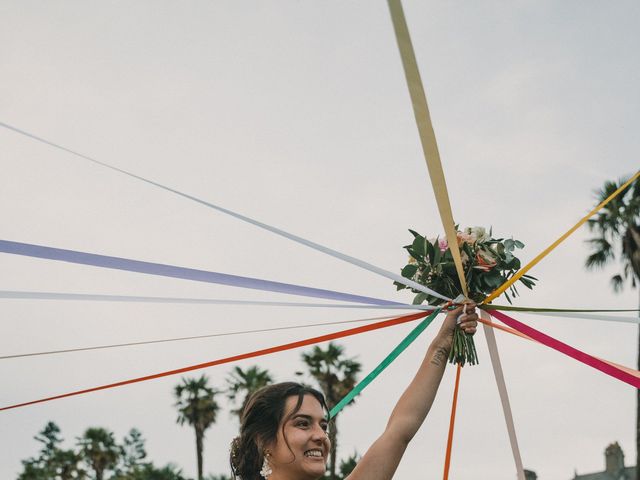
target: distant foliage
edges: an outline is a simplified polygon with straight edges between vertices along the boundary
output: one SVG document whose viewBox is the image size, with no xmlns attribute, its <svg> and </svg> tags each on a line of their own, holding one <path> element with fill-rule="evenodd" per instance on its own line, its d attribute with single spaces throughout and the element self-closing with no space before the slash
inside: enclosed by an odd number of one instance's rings
<svg viewBox="0 0 640 480">
<path fill-rule="evenodd" d="M 340 475 L 341 479 L 345 479 L 349 475 L 350 475 L 360 459 L 360 455 L 356 451 L 350 456 L 345 459 L 341 460 L 339 468 Z"/>
<path fill-rule="evenodd" d="M 16 480 L 189 480 L 176 465 L 170 464 L 160 468 L 145 460 L 147 456 L 144 439 L 140 431 L 133 428 L 120 444 L 116 441 L 112 432 L 103 428 L 89 427 L 82 436 L 77 439 L 76 449 L 64 449 L 59 446 L 64 442 L 59 428 L 54 422 L 50 422 L 34 437 L 42 446 L 38 455 L 22 461 L 23 469 Z"/>
<path fill-rule="evenodd" d="M 53 422 L 49 422 L 34 438 L 38 442 L 40 449 L 37 454 L 22 461 L 22 470 L 15 480 L 194 480 L 184 474 L 180 467 L 172 463 L 159 467 L 148 460 L 145 437 L 134 427 L 119 441 L 109 429 L 102 427 L 89 427 L 75 441 L 71 448 L 63 448 L 64 439 L 58 426 Z M 183 378 L 173 389 L 178 424 L 191 426 L 195 431 L 198 474 L 198 480 L 231 480 L 231 476 L 224 474 L 203 474 L 203 441 L 207 430 L 215 424 L 220 408 L 215 396 L 224 393 L 230 401 L 229 410 L 234 416 L 239 415 L 251 394 L 261 388 L 273 383 L 273 377 L 269 371 L 258 366 L 232 368 L 226 379 L 226 388 L 220 389 L 210 386 L 208 378 L 203 375 L 198 378 Z M 326 349 L 316 347 L 301 356 L 309 375 L 325 393 L 329 408 L 333 407 L 356 383 L 361 366 L 354 358 L 346 358 L 343 347 L 331 342 Z M 331 450 L 328 479 L 343 480 L 354 468 L 358 459 L 357 453 L 336 464 L 337 429 L 335 423 L 329 433 L 334 445 Z M 228 439 L 223 439 L 221 448 L 228 448 Z"/>
</svg>

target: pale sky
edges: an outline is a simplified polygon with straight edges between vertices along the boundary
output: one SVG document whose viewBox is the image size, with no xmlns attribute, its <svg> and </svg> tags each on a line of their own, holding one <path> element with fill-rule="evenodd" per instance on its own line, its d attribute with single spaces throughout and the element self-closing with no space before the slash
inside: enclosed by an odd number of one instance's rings
<svg viewBox="0 0 640 480">
<path fill-rule="evenodd" d="M 0 0 L 0 120 L 85 154 L 258 219 L 396 272 L 403 266 L 410 227 L 433 237 L 442 230 L 423 159 L 386 3 L 357 1 L 189 1 L 20 2 Z M 465 226 L 482 225 L 526 243 L 521 259 L 529 260 L 594 206 L 593 189 L 638 169 L 640 109 L 639 6 L 637 1 L 406 2 L 404 7 L 432 114 L 456 221 Z M 4 239 L 288 282 L 395 300 L 409 300 L 388 281 L 213 211 L 0 128 L 0 212 Z M 605 445 L 618 440 L 630 465 L 634 462 L 635 389 L 551 350 L 496 333 L 525 467 L 537 471 L 540 480 L 568 480 L 575 474 L 602 470 Z M 385 311 L 3 300 L 0 351 L 5 355 L 85 346 L 381 316 Z M 143 431 L 151 460 L 160 465 L 173 461 L 195 476 L 193 431 L 175 424 L 172 390 L 179 376 L 0 413 L 0 478 L 15 479 L 21 460 L 38 453 L 33 436 L 50 420 L 59 424 L 69 446 L 89 426 L 105 426 L 121 438 L 133 426 Z M 338 325 L 262 334 L 0 361 L 0 406 L 207 361 L 337 330 Z M 298 298 L 1 254 L 0 290 L 305 301 Z M 516 474 L 482 332 L 476 338 L 482 364 L 463 371 L 450 479 L 514 480 Z M 530 272 L 541 280 L 533 292 L 524 292 L 517 304 L 540 307 L 637 308 L 637 291 L 614 296 L 607 281 L 614 270 L 594 274 L 583 270 L 587 233 L 583 228 Z M 364 451 L 382 430 L 392 406 L 409 381 L 435 331 L 435 324 L 340 416 L 340 455 Z M 516 315 L 518 319 L 591 354 L 634 367 L 638 327 L 625 324 Z M 400 465 L 396 478 L 438 478 L 442 473 L 454 371 L 448 368 L 434 407 Z M 413 326 L 405 325 L 340 341 L 370 371 Z M 228 445 L 238 426 L 225 409 L 209 432 L 205 447 L 205 471 L 226 474 Z M 259 359 L 280 380 L 290 379 L 301 367 L 299 350 Z M 230 366 L 206 369 L 213 385 L 222 387 Z"/>
</svg>

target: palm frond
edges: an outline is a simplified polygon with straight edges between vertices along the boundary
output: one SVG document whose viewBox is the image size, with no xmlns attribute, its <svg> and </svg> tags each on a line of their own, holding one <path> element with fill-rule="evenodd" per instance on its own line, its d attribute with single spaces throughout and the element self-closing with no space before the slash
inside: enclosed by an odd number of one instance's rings
<svg viewBox="0 0 640 480">
<path fill-rule="evenodd" d="M 624 284 L 624 280 L 622 276 L 618 274 L 614 275 L 611 279 L 612 289 L 613 287 L 614 292 L 618 293 L 618 292 L 622 291 Z"/>
<path fill-rule="evenodd" d="M 600 250 L 595 252 L 588 256 L 585 262 L 586 269 L 595 269 L 602 268 L 608 263 L 609 259 L 607 255 L 604 251 Z"/>
<path fill-rule="evenodd" d="M 640 181 L 636 181 L 626 187 L 614 198 L 593 218 L 588 221 L 589 230 L 599 235 L 586 241 L 590 246 L 592 251 L 585 261 L 585 266 L 590 269 L 601 268 L 618 257 L 623 263 L 623 269 L 621 273 L 612 277 L 611 282 L 614 291 L 618 292 L 622 290 L 626 281 L 630 279 L 632 287 L 635 287 L 640 276 Z M 628 177 L 613 181 L 606 181 L 602 188 L 596 192 L 599 202 L 603 201 L 616 191 L 620 186 L 627 182 Z"/>
<path fill-rule="evenodd" d="M 591 248 L 606 251 L 613 249 L 611 244 L 605 237 L 601 236 L 599 237 L 595 237 L 585 240 L 585 243 L 591 244 Z"/>
</svg>

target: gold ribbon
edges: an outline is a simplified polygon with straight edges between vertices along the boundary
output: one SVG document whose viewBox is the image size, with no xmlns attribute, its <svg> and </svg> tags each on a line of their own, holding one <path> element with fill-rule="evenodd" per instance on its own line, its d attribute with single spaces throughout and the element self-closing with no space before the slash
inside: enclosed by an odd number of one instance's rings
<svg viewBox="0 0 640 480">
<path fill-rule="evenodd" d="M 586 215 L 572 227 L 548 247 L 539 254 L 524 267 L 486 298 L 482 303 L 489 303 L 505 291 L 532 268 L 541 260 L 545 257 L 561 243 L 586 222 L 593 215 L 606 205 L 624 190 L 640 176 L 640 170 L 638 172 Z"/>
<path fill-rule="evenodd" d="M 388 3 L 409 91 L 418 130 L 434 193 L 449 247 L 451 252 L 464 295 L 468 297 L 467 287 L 460 252 L 457 241 L 457 236 L 446 184 L 435 135 L 429 112 L 427 101 L 417 64 L 411 40 L 400 0 L 389 0 Z"/>
</svg>

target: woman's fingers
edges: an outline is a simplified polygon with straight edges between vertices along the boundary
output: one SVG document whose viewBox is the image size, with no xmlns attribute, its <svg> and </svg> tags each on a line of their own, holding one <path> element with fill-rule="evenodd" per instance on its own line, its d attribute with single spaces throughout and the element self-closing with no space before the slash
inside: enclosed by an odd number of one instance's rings
<svg viewBox="0 0 640 480">
<path fill-rule="evenodd" d="M 472 335 L 476 333 L 477 329 L 475 325 L 469 325 L 467 326 L 461 325 L 462 330 L 467 334 Z"/>
<path fill-rule="evenodd" d="M 478 316 L 476 312 L 476 303 L 464 303 L 461 309 L 462 313 L 458 317 L 458 323 L 460 328 L 467 334 L 473 335 L 476 332 L 478 320 Z"/>
<path fill-rule="evenodd" d="M 474 334 L 476 331 L 478 320 L 478 316 L 476 312 L 476 304 L 472 302 L 468 302 L 448 312 L 446 321 L 443 326 L 449 333 L 451 335 L 457 324 L 466 334 Z"/>
</svg>

